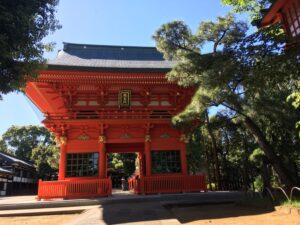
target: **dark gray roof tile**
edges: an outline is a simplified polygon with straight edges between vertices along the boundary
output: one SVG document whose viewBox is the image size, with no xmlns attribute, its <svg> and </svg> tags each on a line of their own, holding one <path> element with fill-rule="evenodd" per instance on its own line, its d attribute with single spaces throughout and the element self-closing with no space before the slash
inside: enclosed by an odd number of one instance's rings
<svg viewBox="0 0 300 225">
<path fill-rule="evenodd" d="M 34 167 L 34 165 L 25 161 L 12 156 L 4 153 L 2 152 L 0 152 L 0 157 L 4 159 L 4 160 L 11 161 L 9 162 L 20 164 L 31 167 Z"/>
<path fill-rule="evenodd" d="M 15 174 L 13 172 L 0 167 L 0 174 L 11 175 Z"/>
<path fill-rule="evenodd" d="M 119 68 L 148 69 L 170 69 L 174 66 L 175 62 L 173 61 L 167 61 L 163 59 L 163 55 L 159 52 L 153 47 L 139 47 L 117 46 L 92 45 L 76 44 L 64 43 L 64 49 L 60 51 L 55 59 L 48 62 L 48 65 L 71 66 L 87 67 L 106 68 Z"/>
</svg>

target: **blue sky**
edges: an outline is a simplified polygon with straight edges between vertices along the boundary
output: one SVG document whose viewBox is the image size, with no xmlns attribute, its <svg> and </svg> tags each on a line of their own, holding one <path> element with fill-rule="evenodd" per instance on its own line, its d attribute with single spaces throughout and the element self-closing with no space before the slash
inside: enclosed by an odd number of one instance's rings
<svg viewBox="0 0 300 225">
<path fill-rule="evenodd" d="M 214 20 L 218 16 L 222 16 L 226 14 L 230 8 L 221 5 L 221 0 L 190 0 L 186 1 L 182 0 L 153 0 L 149 1 L 143 0 L 61 0 L 58 7 L 57 18 L 60 22 L 63 28 L 46 37 L 44 42 L 56 42 L 56 49 L 50 53 L 45 53 L 45 58 L 55 58 L 58 50 L 62 48 L 62 42 L 93 44 L 112 45 L 147 46 L 155 46 L 151 37 L 158 28 L 164 23 L 175 20 L 183 20 L 189 25 L 192 30 L 196 30 L 200 21 Z M 37 125 L 41 124 L 42 116 L 22 93 L 13 93 L 3 96 L 3 101 L 0 101 L 0 135 L 4 133 L 9 126 L 13 125 L 26 125 L 33 124 Z"/>
</svg>

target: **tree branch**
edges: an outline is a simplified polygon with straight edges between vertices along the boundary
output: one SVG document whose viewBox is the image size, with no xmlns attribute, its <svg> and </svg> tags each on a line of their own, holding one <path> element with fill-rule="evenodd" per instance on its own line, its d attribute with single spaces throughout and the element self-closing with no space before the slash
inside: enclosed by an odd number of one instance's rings
<svg viewBox="0 0 300 225">
<path fill-rule="evenodd" d="M 215 54 L 218 46 L 219 44 L 225 36 L 225 35 L 228 30 L 228 29 L 224 31 L 223 30 L 223 34 L 221 36 L 214 44 L 213 54 Z"/>
<path fill-rule="evenodd" d="M 175 44 L 173 41 L 171 44 L 176 47 L 183 50 L 196 54 L 200 56 L 202 55 L 200 53 L 186 47 L 179 44 Z"/>
</svg>

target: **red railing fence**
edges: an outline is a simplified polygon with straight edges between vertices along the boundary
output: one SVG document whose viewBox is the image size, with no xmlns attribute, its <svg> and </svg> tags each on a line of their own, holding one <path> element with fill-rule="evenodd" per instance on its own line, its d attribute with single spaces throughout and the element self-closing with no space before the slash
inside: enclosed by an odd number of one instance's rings
<svg viewBox="0 0 300 225">
<path fill-rule="evenodd" d="M 94 197 L 111 196 L 112 192 L 112 183 L 110 178 L 105 179 L 76 180 L 49 181 L 45 181 L 39 180 L 38 195 L 38 199 L 52 199 L 61 198 L 66 199 L 75 198 Z M 129 189 L 134 191 L 134 193 L 139 194 L 173 193 L 194 192 L 207 191 L 205 179 L 205 175 L 178 175 L 174 176 L 162 175 L 163 176 L 140 177 L 137 176 L 129 178 L 128 181 Z"/>
<path fill-rule="evenodd" d="M 190 192 L 194 192 L 207 191 L 207 189 L 204 175 L 185 175 L 187 176 L 181 175 L 183 176 L 155 176 L 138 178 L 136 177 L 131 177 L 128 181 L 129 185 L 129 189 L 133 191 L 138 194 L 143 194 L 166 193 L 171 193 Z"/>
<path fill-rule="evenodd" d="M 112 192 L 112 185 L 110 179 L 92 179 L 90 180 L 73 180 L 51 181 L 45 181 L 39 180 L 38 195 L 38 199 L 48 199 L 61 198 L 65 199 L 74 198 L 91 197 L 95 197 L 110 196 Z"/>
</svg>

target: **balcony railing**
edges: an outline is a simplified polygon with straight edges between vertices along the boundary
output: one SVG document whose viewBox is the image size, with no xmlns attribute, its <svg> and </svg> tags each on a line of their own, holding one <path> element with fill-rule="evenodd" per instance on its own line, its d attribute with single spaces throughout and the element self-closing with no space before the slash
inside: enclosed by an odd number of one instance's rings
<svg viewBox="0 0 300 225">
<path fill-rule="evenodd" d="M 138 194 L 143 194 L 166 193 L 173 193 L 190 192 L 194 192 L 207 191 L 207 189 L 204 175 L 187 175 L 185 176 L 157 176 L 145 177 L 139 178 L 133 177 L 128 180 L 129 184 L 129 188 Z"/>
<path fill-rule="evenodd" d="M 38 195 L 38 199 L 55 199 L 59 198 L 66 199 L 77 198 L 94 197 L 98 197 L 111 196 L 112 192 L 112 183 L 110 178 L 106 179 L 100 179 L 78 180 L 49 181 L 39 180 Z M 175 176 L 161 176 L 141 177 L 143 178 L 135 177 L 128 179 L 129 189 L 134 191 L 137 194 L 145 194 L 168 193 L 197 192 L 203 191 L 207 191 L 205 179 L 205 175 L 187 175 L 185 176 L 179 175 Z"/>
<path fill-rule="evenodd" d="M 74 180 L 52 181 L 45 181 L 39 180 L 38 193 L 38 199 L 51 199 L 60 198 L 67 199 L 74 198 L 91 197 L 95 197 L 110 196 L 112 192 L 112 185 L 110 179 L 92 179 L 90 180 Z"/>
<path fill-rule="evenodd" d="M 169 112 L 170 111 L 162 111 L 149 113 L 136 111 L 122 111 L 124 112 L 112 111 L 101 112 L 93 111 L 84 111 L 86 112 L 81 111 L 81 112 L 58 113 L 56 113 L 46 114 L 45 117 L 50 120 L 58 120 L 73 119 L 77 120 L 88 119 L 88 120 L 111 119 L 115 120 L 122 119 L 170 119 L 174 113 L 173 111 Z"/>
</svg>

